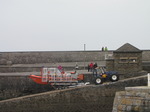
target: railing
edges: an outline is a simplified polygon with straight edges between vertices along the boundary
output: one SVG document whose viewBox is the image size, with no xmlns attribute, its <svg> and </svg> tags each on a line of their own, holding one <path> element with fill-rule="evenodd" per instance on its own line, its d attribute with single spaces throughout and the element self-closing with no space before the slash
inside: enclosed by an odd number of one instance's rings
<svg viewBox="0 0 150 112">
<path fill-rule="evenodd" d="M 60 74 L 62 73 L 56 68 L 42 68 L 41 72 L 42 78 L 42 82 L 47 82 L 56 84 L 71 83 L 77 83 L 78 82 L 76 78 L 75 80 L 71 75 L 71 73 L 67 73 L 65 72 L 64 74 Z"/>
<path fill-rule="evenodd" d="M 42 72 L 41 76 L 42 74 L 42 82 L 47 82 L 48 80 L 48 68 L 42 68 L 41 74 Z"/>
</svg>

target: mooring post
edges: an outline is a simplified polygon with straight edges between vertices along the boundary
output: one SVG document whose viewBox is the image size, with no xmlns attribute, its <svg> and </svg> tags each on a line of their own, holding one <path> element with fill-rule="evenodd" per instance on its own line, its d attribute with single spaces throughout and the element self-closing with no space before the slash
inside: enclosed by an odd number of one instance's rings
<svg viewBox="0 0 150 112">
<path fill-rule="evenodd" d="M 150 73 L 148 73 L 148 86 L 150 86 Z"/>
</svg>

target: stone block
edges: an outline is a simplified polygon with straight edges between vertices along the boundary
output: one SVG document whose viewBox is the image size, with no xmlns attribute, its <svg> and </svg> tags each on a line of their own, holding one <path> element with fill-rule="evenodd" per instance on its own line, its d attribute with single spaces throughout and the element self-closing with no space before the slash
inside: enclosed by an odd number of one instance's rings
<svg viewBox="0 0 150 112">
<path fill-rule="evenodd" d="M 120 111 L 122 111 L 126 110 L 126 105 L 118 105 L 117 109 Z"/>
<path fill-rule="evenodd" d="M 133 103 L 133 105 L 139 106 L 142 105 L 142 101 L 140 100 L 134 100 Z"/>
<path fill-rule="evenodd" d="M 144 106 L 150 106 L 149 104 L 150 102 L 150 100 L 146 100 L 146 99 L 142 101 L 142 105 Z"/>
<path fill-rule="evenodd" d="M 129 99 L 123 98 L 121 100 L 121 104 L 126 105 L 132 105 L 132 99 L 127 98 Z"/>
<path fill-rule="evenodd" d="M 121 100 L 121 104 L 126 104 L 126 98 L 122 98 Z"/>
<path fill-rule="evenodd" d="M 133 91 L 126 91 L 126 96 L 132 97 L 130 96 L 135 96 L 136 93 Z"/>
<path fill-rule="evenodd" d="M 7 63 L 7 59 L 0 59 L 0 65 L 6 65 Z"/>
<path fill-rule="evenodd" d="M 132 110 L 132 106 L 127 106 L 126 109 L 126 111 L 130 112 Z"/>
<path fill-rule="evenodd" d="M 132 105 L 133 103 L 132 104 L 133 100 L 131 99 L 126 99 L 126 105 Z"/>
<path fill-rule="evenodd" d="M 139 112 L 143 109 L 139 106 L 134 106 L 132 109 L 132 111 L 137 112 Z"/>
<path fill-rule="evenodd" d="M 146 97 L 146 93 L 141 92 L 137 92 L 135 96 L 140 97 Z"/>
<path fill-rule="evenodd" d="M 7 61 L 6 65 L 7 64 L 8 65 L 12 65 L 12 61 Z"/>
</svg>

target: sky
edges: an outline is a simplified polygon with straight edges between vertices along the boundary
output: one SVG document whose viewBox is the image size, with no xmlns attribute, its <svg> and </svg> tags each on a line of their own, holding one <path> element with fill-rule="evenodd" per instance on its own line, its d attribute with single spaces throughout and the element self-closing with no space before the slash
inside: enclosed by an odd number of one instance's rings
<svg viewBox="0 0 150 112">
<path fill-rule="evenodd" d="M 84 44 L 85 46 L 85 50 L 101 50 L 101 48 L 107 46 L 108 50 L 116 50 L 124 44 L 129 43 L 138 48 L 144 50 L 150 50 L 150 0 L 0 0 L 0 52 L 15 51 L 77 51 L 84 50 Z"/>
</svg>

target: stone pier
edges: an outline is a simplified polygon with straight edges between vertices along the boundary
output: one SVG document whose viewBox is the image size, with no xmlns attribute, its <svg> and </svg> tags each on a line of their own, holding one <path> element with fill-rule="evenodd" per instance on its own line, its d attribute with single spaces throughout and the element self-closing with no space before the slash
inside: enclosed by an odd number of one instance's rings
<svg viewBox="0 0 150 112">
<path fill-rule="evenodd" d="M 150 87 L 144 86 L 141 86 L 137 87 L 127 87 L 126 86 L 125 91 L 117 92 L 115 97 L 113 107 L 113 111 L 111 112 L 150 112 Z"/>
</svg>

